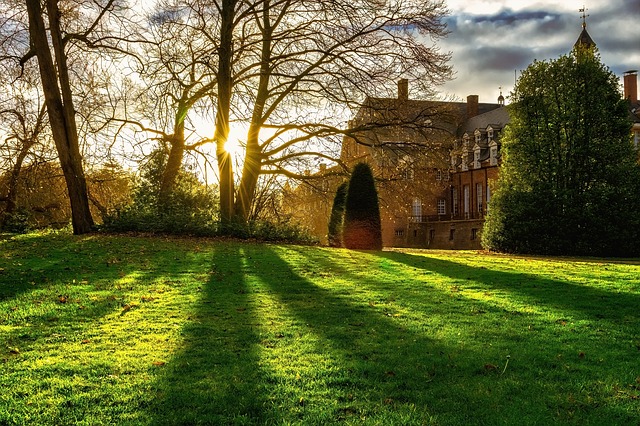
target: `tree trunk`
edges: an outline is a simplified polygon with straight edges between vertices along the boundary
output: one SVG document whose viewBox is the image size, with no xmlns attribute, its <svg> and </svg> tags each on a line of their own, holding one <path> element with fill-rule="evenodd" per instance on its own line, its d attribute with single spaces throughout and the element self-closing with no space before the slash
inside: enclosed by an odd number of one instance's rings
<svg viewBox="0 0 640 426">
<path fill-rule="evenodd" d="M 262 160 L 262 155 L 258 140 L 259 134 L 259 125 L 252 124 L 249 131 L 246 151 L 242 175 L 238 191 L 235 207 L 235 212 L 236 220 L 242 223 L 246 223 L 251 213 L 251 208 L 259 177 L 261 172 Z"/>
<path fill-rule="evenodd" d="M 269 81 L 271 73 L 270 69 L 271 63 L 272 33 L 273 29 L 270 20 L 270 2 L 266 0 L 263 5 L 262 18 L 262 39 L 260 76 L 252 118 L 247 138 L 247 145 L 241 181 L 235 206 L 235 215 L 238 221 L 246 223 L 250 214 L 251 207 L 262 165 L 262 149 L 259 143 L 260 130 L 263 123 L 263 116 L 269 92 Z"/>
<path fill-rule="evenodd" d="M 229 120 L 231 97 L 233 82 L 231 67 L 233 52 L 232 46 L 236 0 L 223 0 L 221 18 L 221 35 L 220 48 L 218 54 L 218 97 L 214 139 L 216 143 L 216 152 L 220 184 L 219 188 L 220 194 L 220 217 L 223 228 L 231 223 L 233 214 L 234 192 L 233 168 L 231 155 L 225 148 L 229 133 Z"/>
<path fill-rule="evenodd" d="M 29 28 L 32 47 L 36 52 L 49 120 L 59 159 L 66 183 L 71 206 L 73 230 L 74 234 L 82 234 L 92 231 L 94 224 L 89 207 L 86 182 L 83 169 L 75 120 L 75 111 L 73 105 L 66 61 L 59 24 L 59 12 L 56 0 L 47 0 L 47 8 L 51 38 L 58 68 L 57 72 L 52 58 L 41 10 L 40 0 L 26 0 L 29 17 Z"/>
<path fill-rule="evenodd" d="M 4 213 L 2 216 L 2 223 L 0 223 L 0 228 L 5 224 L 7 219 L 15 212 L 17 205 L 18 184 L 23 163 L 31 147 L 33 146 L 34 142 L 30 141 L 24 143 L 16 159 L 16 163 L 14 165 L 10 174 L 7 195 L 5 200 L 7 203 Z"/>
<path fill-rule="evenodd" d="M 185 149 L 184 124 L 184 120 L 178 117 L 174 126 L 174 133 L 170 142 L 170 150 L 166 165 L 162 175 L 162 180 L 160 186 L 160 194 L 159 194 L 161 202 L 166 201 L 172 192 L 183 161 Z"/>
</svg>

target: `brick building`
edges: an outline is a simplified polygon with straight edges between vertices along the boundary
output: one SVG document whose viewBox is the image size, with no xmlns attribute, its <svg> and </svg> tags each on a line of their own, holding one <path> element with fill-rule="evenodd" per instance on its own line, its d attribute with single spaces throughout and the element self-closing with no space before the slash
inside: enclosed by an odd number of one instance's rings
<svg viewBox="0 0 640 426">
<path fill-rule="evenodd" d="M 466 102 L 446 102 L 409 99 L 408 80 L 401 80 L 398 84 L 397 98 L 368 98 L 350 123 L 350 130 L 343 140 L 340 160 L 348 170 L 361 160 L 371 165 L 376 178 L 379 195 L 384 246 L 450 249 L 481 249 L 480 238 L 493 187 L 497 181 L 500 163 L 500 137 L 509 121 L 509 115 L 501 92 L 496 103 L 480 103 L 477 95 L 469 95 Z M 339 170 L 338 166 L 332 170 L 322 169 L 318 175 L 332 175 L 290 190 L 287 196 L 296 207 L 294 217 L 322 240 L 326 242 L 327 226 L 334 194 L 337 187 L 346 177 L 335 176 Z M 624 97 L 629 100 L 634 145 L 640 149 L 640 106 L 637 95 L 637 70 L 624 73 Z M 595 46 L 583 23 L 582 31 L 574 46 Z"/>
<path fill-rule="evenodd" d="M 408 80 L 400 80 L 396 98 L 368 98 L 350 123 L 349 130 L 342 143 L 340 161 L 347 170 L 359 162 L 367 162 L 373 169 L 378 188 L 384 246 L 459 248 L 475 247 L 477 242 L 467 243 L 462 231 L 457 235 L 449 230 L 453 227 L 463 228 L 462 222 L 482 218 L 484 214 L 464 215 L 477 200 L 476 196 L 471 197 L 465 178 L 476 184 L 484 176 L 482 195 L 488 182 L 494 175 L 498 159 L 499 135 L 504 123 L 505 110 L 502 103 L 480 103 L 476 95 L 469 96 L 466 102 L 447 102 L 409 99 Z M 333 195 L 337 187 L 346 177 L 336 176 L 340 170 L 337 166 L 332 169 L 321 168 L 317 175 L 329 177 L 310 180 L 294 188 L 288 188 L 286 198 L 297 207 L 291 211 L 297 221 L 309 228 L 313 234 L 325 242 Z M 473 133 L 479 125 L 482 136 L 478 139 Z M 463 129 L 467 135 L 466 143 L 462 138 Z M 455 165 L 451 160 L 454 151 L 456 155 Z"/>
</svg>

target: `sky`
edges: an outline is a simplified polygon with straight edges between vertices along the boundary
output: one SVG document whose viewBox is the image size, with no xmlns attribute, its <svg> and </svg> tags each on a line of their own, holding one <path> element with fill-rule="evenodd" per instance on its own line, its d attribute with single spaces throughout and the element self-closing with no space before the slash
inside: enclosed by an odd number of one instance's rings
<svg viewBox="0 0 640 426">
<path fill-rule="evenodd" d="M 586 6 L 587 31 L 596 44 L 603 62 L 620 78 L 626 70 L 640 70 L 640 0 L 593 0 L 589 3 L 584 1 L 535 0 L 446 0 L 450 13 L 446 20 L 450 34 L 437 43 L 442 50 L 451 52 L 455 78 L 441 89 L 443 93 L 464 101 L 469 94 L 479 95 L 480 102 L 496 102 L 502 85 L 504 95 L 509 103 L 508 96 L 514 86 L 516 75 L 536 59 L 541 60 L 555 59 L 571 50 L 582 30 L 582 13 L 578 10 Z"/>
</svg>

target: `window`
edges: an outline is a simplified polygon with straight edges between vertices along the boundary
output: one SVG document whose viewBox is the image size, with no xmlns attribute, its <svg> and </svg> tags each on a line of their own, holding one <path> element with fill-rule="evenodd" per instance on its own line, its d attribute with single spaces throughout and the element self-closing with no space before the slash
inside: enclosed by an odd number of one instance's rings
<svg viewBox="0 0 640 426">
<path fill-rule="evenodd" d="M 475 148 L 474 146 L 474 167 L 475 169 L 479 169 L 480 167 L 480 158 L 481 150 L 479 146 L 477 144 Z"/>
<path fill-rule="evenodd" d="M 404 235 L 404 230 L 402 229 L 396 229 L 395 232 L 395 236 L 398 237 L 403 237 Z"/>
<path fill-rule="evenodd" d="M 492 166 L 496 166 L 497 164 L 497 153 L 498 149 L 497 144 L 494 140 L 490 145 L 490 165 Z"/>
<path fill-rule="evenodd" d="M 441 181 L 442 179 L 442 171 L 440 169 L 436 169 L 436 174 L 435 172 L 436 177 L 436 181 Z"/>
<path fill-rule="evenodd" d="M 450 228 L 449 239 L 451 241 L 453 241 L 455 236 L 455 230 L 453 227 L 451 230 Z"/>
<path fill-rule="evenodd" d="M 472 228 L 471 231 L 471 240 L 475 240 L 477 239 L 478 229 L 476 228 Z"/>
<path fill-rule="evenodd" d="M 490 199 L 491 194 L 490 191 L 490 187 L 488 183 L 487 182 L 486 191 L 486 199 L 487 211 L 488 211 Z"/>
<path fill-rule="evenodd" d="M 488 138 L 489 140 L 493 140 L 494 136 L 494 132 L 492 128 L 488 128 L 487 131 Z"/>
<path fill-rule="evenodd" d="M 414 198 L 412 202 L 412 215 L 415 221 L 419 222 L 420 220 L 421 222 L 422 212 L 422 203 L 420 199 L 418 198 Z"/>
<path fill-rule="evenodd" d="M 465 218 L 469 218 L 470 206 L 470 196 L 469 185 L 464 185 L 463 190 L 463 202 Z"/>
<path fill-rule="evenodd" d="M 477 212 L 482 214 L 483 210 L 483 186 L 481 183 L 477 183 L 476 186 L 476 192 L 477 208 Z"/>
<path fill-rule="evenodd" d="M 452 188 L 452 198 L 453 214 L 456 215 L 457 215 L 459 211 L 457 195 L 457 191 L 456 188 Z"/>
<path fill-rule="evenodd" d="M 468 169 L 468 153 L 466 147 L 461 156 L 461 167 L 463 171 L 467 171 Z"/>
<path fill-rule="evenodd" d="M 430 229 L 429 232 L 429 242 L 434 241 L 435 239 L 435 229 Z"/>
<path fill-rule="evenodd" d="M 438 199 L 437 204 L 437 211 L 438 215 L 445 215 L 446 213 L 446 200 L 444 199 Z"/>
</svg>

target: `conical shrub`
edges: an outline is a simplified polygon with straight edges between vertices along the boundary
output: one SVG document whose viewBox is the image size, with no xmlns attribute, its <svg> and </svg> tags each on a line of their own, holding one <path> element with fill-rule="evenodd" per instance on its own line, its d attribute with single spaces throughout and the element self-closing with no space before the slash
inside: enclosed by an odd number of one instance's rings
<svg viewBox="0 0 640 426">
<path fill-rule="evenodd" d="M 345 204 L 345 208 L 343 228 L 343 244 L 345 248 L 367 250 L 380 250 L 382 246 L 381 224 L 378 197 L 372 172 L 370 166 L 365 163 L 360 163 L 355 166 L 349 182 Z"/>
<path fill-rule="evenodd" d="M 338 187 L 334 198 L 330 219 L 328 225 L 328 244 L 332 247 L 342 247 L 342 238 L 343 222 L 348 184 L 349 183 L 345 182 Z"/>
</svg>

